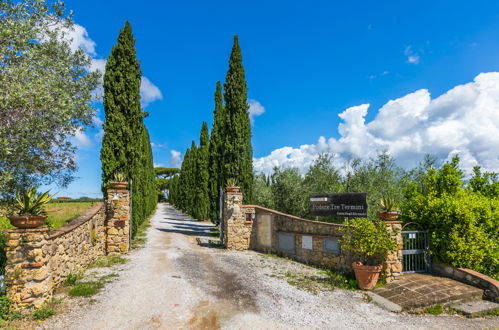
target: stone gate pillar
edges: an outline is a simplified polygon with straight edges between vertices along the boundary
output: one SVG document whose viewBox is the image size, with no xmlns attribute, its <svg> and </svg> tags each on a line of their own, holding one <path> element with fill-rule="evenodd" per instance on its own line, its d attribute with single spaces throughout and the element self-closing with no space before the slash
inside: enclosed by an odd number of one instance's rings
<svg viewBox="0 0 499 330">
<path fill-rule="evenodd" d="M 250 244 L 251 228 L 251 223 L 246 222 L 246 215 L 242 207 L 243 201 L 243 193 L 241 192 L 239 187 L 227 187 L 227 191 L 225 195 L 223 234 L 224 244 L 227 249 L 242 250 L 247 250 Z"/>
<path fill-rule="evenodd" d="M 106 211 L 107 215 L 106 224 L 106 254 L 112 256 L 123 254 L 128 252 L 130 248 L 130 226 L 131 216 L 129 191 L 127 187 L 119 189 L 113 188 L 107 190 L 106 201 Z"/>
<path fill-rule="evenodd" d="M 403 260 L 402 253 L 403 243 L 401 231 L 402 227 L 401 221 L 395 220 L 389 221 L 384 221 L 386 225 L 388 230 L 391 234 L 393 240 L 395 241 L 397 246 L 395 251 L 388 254 L 383 264 L 383 272 L 386 277 L 386 281 L 390 282 L 396 279 L 402 275 L 403 266 L 402 261 Z"/>
<path fill-rule="evenodd" d="M 39 307 L 44 301 L 52 296 L 52 275 L 51 277 L 48 237 L 49 228 L 36 228 L 32 229 L 18 229 L 6 230 L 7 236 L 6 249 L 7 262 L 5 268 L 5 284 L 7 288 L 7 296 L 11 299 L 14 310 L 28 310 Z"/>
</svg>

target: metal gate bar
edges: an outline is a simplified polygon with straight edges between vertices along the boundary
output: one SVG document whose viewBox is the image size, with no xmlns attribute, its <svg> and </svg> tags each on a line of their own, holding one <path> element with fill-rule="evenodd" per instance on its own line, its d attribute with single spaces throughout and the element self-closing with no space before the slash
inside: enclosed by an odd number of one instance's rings
<svg viewBox="0 0 499 330">
<path fill-rule="evenodd" d="M 415 273 L 428 272 L 430 267 L 428 250 L 429 244 L 427 233 L 422 230 L 415 230 L 413 231 L 402 231 L 403 245 L 402 255 L 403 257 L 403 273 Z"/>
</svg>

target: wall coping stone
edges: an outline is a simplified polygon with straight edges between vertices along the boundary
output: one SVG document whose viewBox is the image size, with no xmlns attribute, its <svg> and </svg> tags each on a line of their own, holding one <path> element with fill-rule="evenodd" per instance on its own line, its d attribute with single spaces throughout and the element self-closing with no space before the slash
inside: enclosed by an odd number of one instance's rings
<svg viewBox="0 0 499 330">
<path fill-rule="evenodd" d="M 93 206 L 89 209 L 82 215 L 65 225 L 53 231 L 49 235 L 49 239 L 53 239 L 63 235 L 71 231 L 92 219 L 103 207 L 105 203 L 99 202 Z"/>
<path fill-rule="evenodd" d="M 21 233 L 38 232 L 42 232 L 49 231 L 49 228 L 45 227 L 41 227 L 43 228 L 25 228 L 11 229 L 5 230 L 5 232 L 10 233 Z"/>
<path fill-rule="evenodd" d="M 321 238 L 338 238 L 342 236 L 338 235 L 330 235 L 318 234 L 294 231 L 276 231 L 276 233 L 280 234 L 290 234 L 304 236 L 311 236 Z"/>
<path fill-rule="evenodd" d="M 341 224 L 331 223 L 319 221 L 305 219 L 295 216 L 287 214 L 274 210 L 263 207 L 256 205 L 242 205 L 242 208 L 253 208 L 265 211 L 271 213 L 291 218 L 297 220 L 310 223 L 317 224 L 322 224 L 335 227 L 344 227 L 347 225 Z"/>
</svg>

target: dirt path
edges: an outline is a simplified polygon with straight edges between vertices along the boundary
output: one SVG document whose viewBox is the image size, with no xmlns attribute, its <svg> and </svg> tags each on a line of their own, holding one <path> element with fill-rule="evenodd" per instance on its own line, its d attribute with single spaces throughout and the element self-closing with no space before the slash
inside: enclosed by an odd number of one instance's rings
<svg viewBox="0 0 499 330">
<path fill-rule="evenodd" d="M 320 293 L 316 295 L 289 285 L 285 278 L 274 275 L 286 272 L 315 272 L 311 268 L 285 259 L 267 257 L 254 252 L 235 252 L 199 246 L 196 241 L 197 237 L 209 237 L 210 224 L 190 220 L 168 205 L 160 204 L 148 232 L 148 239 L 145 247 L 130 254 L 128 263 L 118 267 L 119 279 L 107 285 L 103 291 L 92 298 L 96 301 L 90 305 L 88 299 L 82 301 L 81 305 L 42 323 L 41 328 L 48 329 L 270 329 L 317 329 L 336 328 L 345 329 L 382 328 L 395 329 L 422 328 L 450 329 L 491 328 L 499 326 L 494 319 L 479 319 L 469 320 L 454 316 L 423 316 L 389 313 L 366 301 L 360 293 L 341 290 Z"/>
</svg>

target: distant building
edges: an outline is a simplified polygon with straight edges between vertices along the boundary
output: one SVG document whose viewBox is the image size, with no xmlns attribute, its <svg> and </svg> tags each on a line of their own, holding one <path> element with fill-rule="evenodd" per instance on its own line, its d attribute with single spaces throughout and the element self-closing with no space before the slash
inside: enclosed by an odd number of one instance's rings
<svg viewBox="0 0 499 330">
<path fill-rule="evenodd" d="M 58 197 L 57 199 L 62 200 L 68 200 L 73 199 L 67 196 L 60 196 L 62 197 Z"/>
</svg>

